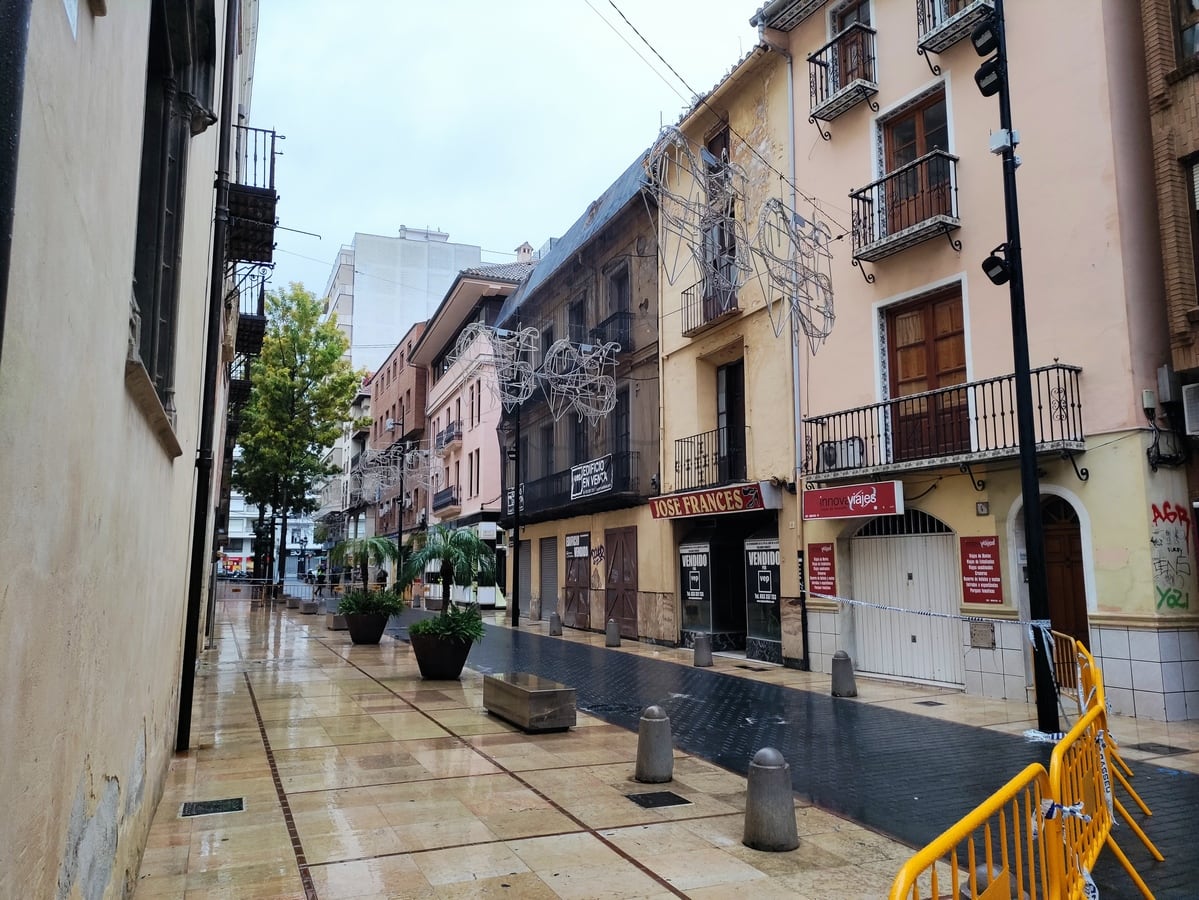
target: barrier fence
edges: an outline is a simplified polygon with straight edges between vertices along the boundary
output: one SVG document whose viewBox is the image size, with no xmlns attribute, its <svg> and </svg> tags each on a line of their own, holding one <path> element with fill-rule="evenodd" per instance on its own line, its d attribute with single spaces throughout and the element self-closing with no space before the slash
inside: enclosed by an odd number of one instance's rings
<svg viewBox="0 0 1199 900">
<path fill-rule="evenodd" d="M 1104 847 L 1109 848 L 1143 896 L 1152 900 L 1153 894 L 1111 835 L 1117 812 L 1158 862 L 1165 859 L 1113 792 L 1113 780 L 1127 792 L 1147 816 L 1152 813 L 1127 780 L 1133 773 L 1121 757 L 1108 725 L 1102 673 L 1086 647 L 1068 635 L 1052 631 L 1055 675 L 1061 694 L 1078 700 L 1079 719 L 1054 747 L 1048 771 L 1034 763 L 911 858 L 898 872 L 890 893 L 891 900 L 944 900 L 1025 897 L 1069 900 L 1099 897 L 1090 872 Z"/>
</svg>

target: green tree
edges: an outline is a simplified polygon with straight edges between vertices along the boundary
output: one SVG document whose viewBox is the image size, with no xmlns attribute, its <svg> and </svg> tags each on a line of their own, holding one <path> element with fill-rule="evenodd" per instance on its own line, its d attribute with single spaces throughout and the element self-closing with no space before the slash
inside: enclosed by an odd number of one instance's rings
<svg viewBox="0 0 1199 900">
<path fill-rule="evenodd" d="M 369 579 L 371 566 L 381 567 L 388 562 L 398 562 L 401 558 L 401 553 L 397 545 L 387 536 L 375 536 L 343 540 L 333 547 L 330 553 L 330 560 L 339 565 L 356 565 L 359 570 L 364 592 L 369 592 L 370 588 Z M 401 570 L 401 580 L 405 573 Z"/>
<path fill-rule="evenodd" d="M 319 482 L 335 472 L 321 460 L 325 450 L 339 438 L 346 413 L 365 375 L 352 369 L 344 357 L 349 345 L 334 316 L 323 322 L 321 303 L 299 283 L 291 283 L 288 288 L 267 293 L 267 328 L 261 353 L 251 367 L 251 395 L 243 413 L 243 425 L 238 437 L 243 455 L 235 466 L 233 485 L 259 506 L 270 505 L 282 518 L 282 534 L 276 559 L 278 577 L 282 581 L 287 549 L 288 515 L 312 512 L 317 507 L 312 493 Z"/>
<path fill-rule="evenodd" d="M 494 550 L 470 528 L 453 528 L 440 523 L 429 531 L 417 534 L 414 540 L 414 547 L 408 559 L 406 577 L 411 579 L 424 572 L 431 563 L 439 563 L 443 600 L 441 614 L 446 617 L 449 613 L 452 583 L 470 586 L 477 576 L 488 578 L 494 577 Z"/>
</svg>

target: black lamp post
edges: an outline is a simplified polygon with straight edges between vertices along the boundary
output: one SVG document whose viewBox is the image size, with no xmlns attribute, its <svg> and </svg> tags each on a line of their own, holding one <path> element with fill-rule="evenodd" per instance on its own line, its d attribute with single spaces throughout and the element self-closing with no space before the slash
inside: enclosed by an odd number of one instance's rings
<svg viewBox="0 0 1199 900">
<path fill-rule="evenodd" d="M 299 538 L 299 542 L 301 549 L 297 574 L 307 574 L 307 561 L 306 550 L 309 540 L 306 534 L 302 533 Z"/>
<path fill-rule="evenodd" d="M 1012 126 L 1003 0 L 995 0 L 994 13 L 973 30 L 971 41 L 980 56 L 988 56 L 974 77 L 983 96 L 998 94 L 1001 131 L 992 137 L 992 151 L 1002 156 L 1007 240 L 984 261 L 983 270 L 994 284 L 1009 283 L 1013 341 L 1014 377 L 1027 560 L 1028 589 L 1031 619 L 1047 623 L 1050 617 L 1036 451 L 1035 417 L 1033 408 L 1016 181 L 1016 170 L 1020 162 L 1014 151 L 1019 138 Z M 1039 731 L 1052 734 L 1059 731 L 1056 690 L 1050 655 L 1049 636 L 1045 628 L 1035 627 L 1033 631 L 1035 692 Z"/>
</svg>

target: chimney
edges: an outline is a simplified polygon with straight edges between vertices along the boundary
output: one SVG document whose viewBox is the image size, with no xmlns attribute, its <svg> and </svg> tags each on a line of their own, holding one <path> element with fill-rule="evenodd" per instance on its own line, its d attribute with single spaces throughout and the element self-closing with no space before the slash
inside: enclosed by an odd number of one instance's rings
<svg viewBox="0 0 1199 900">
<path fill-rule="evenodd" d="M 518 263 L 527 263 L 532 261 L 533 247 L 526 241 L 515 249 Z"/>
</svg>

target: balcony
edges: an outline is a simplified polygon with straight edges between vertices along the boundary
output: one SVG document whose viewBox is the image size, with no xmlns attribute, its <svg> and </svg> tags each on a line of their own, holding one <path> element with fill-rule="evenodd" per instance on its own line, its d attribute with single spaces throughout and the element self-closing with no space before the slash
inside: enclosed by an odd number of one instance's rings
<svg viewBox="0 0 1199 900">
<path fill-rule="evenodd" d="M 993 0 L 917 0 L 918 50 L 938 54 L 970 34 L 974 27 L 982 20 L 993 13 Z"/>
<path fill-rule="evenodd" d="M 682 335 L 688 337 L 693 336 L 715 326 L 726 319 L 739 315 L 740 311 L 738 306 L 736 289 L 722 283 L 721 279 L 713 277 L 703 279 L 682 292 Z"/>
<path fill-rule="evenodd" d="M 783 31 L 790 31 L 818 10 L 825 4 L 826 0 L 793 0 L 773 10 L 769 17 L 762 15 L 765 11 L 765 6 L 754 17 L 750 24 L 763 26 Z"/>
<path fill-rule="evenodd" d="M 278 195 L 275 190 L 275 147 L 277 136 L 274 131 L 234 125 L 235 148 L 233 177 L 229 187 L 228 259 L 238 261 L 260 263 L 272 263 Z"/>
<path fill-rule="evenodd" d="M 238 298 L 238 318 L 235 347 L 236 352 L 252 356 L 260 355 L 266 330 L 265 295 L 265 281 L 270 269 L 265 267 L 255 267 L 248 272 L 236 272 L 236 290 Z"/>
<path fill-rule="evenodd" d="M 249 401 L 251 392 L 250 369 L 250 358 L 239 352 L 229 364 L 229 383 L 228 406 L 233 407 L 240 407 Z"/>
<path fill-rule="evenodd" d="M 675 491 L 682 491 L 711 487 L 746 480 L 746 429 L 733 429 L 722 427 L 675 441 Z"/>
<path fill-rule="evenodd" d="M 445 429 L 437 434 L 435 438 L 435 449 L 440 450 L 449 448 L 462 440 L 462 426 L 460 420 L 449 424 Z"/>
<path fill-rule="evenodd" d="M 855 260 L 874 262 L 960 227 L 957 197 L 956 156 L 938 149 L 900 167 L 864 188 L 851 192 L 852 215 L 853 255 Z"/>
<path fill-rule="evenodd" d="M 521 520 L 526 523 L 551 519 L 558 515 L 578 515 L 633 505 L 639 497 L 638 451 L 627 451 L 608 455 L 522 484 Z M 504 516 L 512 516 L 514 511 L 514 489 L 508 488 L 505 492 Z"/>
<path fill-rule="evenodd" d="M 875 30 L 861 23 L 855 23 L 831 39 L 826 45 L 808 56 L 811 103 L 810 111 L 812 119 L 831 121 L 863 101 L 878 93 L 875 65 Z M 872 103 L 872 108 L 877 109 L 877 104 Z"/>
<path fill-rule="evenodd" d="M 634 349 L 632 328 L 633 322 L 633 313 L 628 311 L 619 311 L 614 313 L 590 331 L 593 341 L 600 344 L 609 343 L 619 344 L 621 353 L 628 353 Z"/>
<path fill-rule="evenodd" d="M 891 471 L 923 469 L 1019 456 L 1014 374 L 907 396 L 849 410 L 804 419 L 805 471 L 816 480 L 833 480 Z M 1085 451 L 1078 367 L 1056 364 L 1031 371 L 1037 453 L 1043 454 L 1069 454 Z"/>
<path fill-rule="evenodd" d="M 432 504 L 433 511 L 440 515 L 452 512 L 457 512 L 461 507 L 461 501 L 459 492 L 457 487 L 451 486 L 438 491 L 433 495 Z"/>
</svg>

